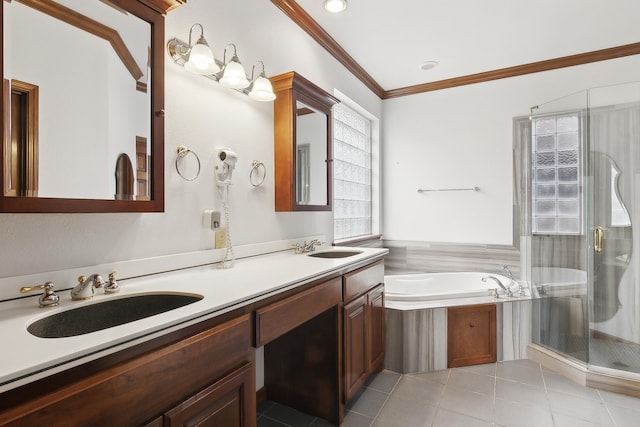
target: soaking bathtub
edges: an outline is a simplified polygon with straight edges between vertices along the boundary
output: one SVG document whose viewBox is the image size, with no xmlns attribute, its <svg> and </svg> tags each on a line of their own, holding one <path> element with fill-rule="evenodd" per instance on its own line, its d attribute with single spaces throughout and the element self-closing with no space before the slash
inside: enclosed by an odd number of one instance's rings
<svg viewBox="0 0 640 427">
<path fill-rule="evenodd" d="M 494 276 L 506 286 L 513 282 L 508 278 L 502 275 L 477 272 L 458 272 L 456 273 L 426 273 L 399 275 L 391 275 L 385 276 L 385 304 L 386 308 L 405 309 L 413 309 L 441 307 L 460 305 L 488 303 L 496 300 L 495 293 L 499 288 L 497 283 L 493 280 L 481 281 L 488 276 Z"/>
<path fill-rule="evenodd" d="M 415 372 L 429 372 L 447 368 L 447 314 L 449 307 L 469 305 L 496 304 L 497 352 L 498 361 L 513 360 L 526 358 L 527 347 L 531 340 L 531 321 L 532 313 L 531 298 L 527 289 L 523 296 L 505 298 L 501 291 L 501 297 L 496 298 L 495 292 L 499 285 L 492 279 L 481 281 L 484 277 L 493 276 L 506 286 L 513 282 L 507 277 L 499 274 L 476 272 L 462 272 L 458 273 L 428 273 L 393 275 L 385 275 L 385 313 L 386 325 L 385 368 L 392 371 L 404 373 Z M 514 291 L 520 287 L 514 284 L 512 290 Z"/>
</svg>

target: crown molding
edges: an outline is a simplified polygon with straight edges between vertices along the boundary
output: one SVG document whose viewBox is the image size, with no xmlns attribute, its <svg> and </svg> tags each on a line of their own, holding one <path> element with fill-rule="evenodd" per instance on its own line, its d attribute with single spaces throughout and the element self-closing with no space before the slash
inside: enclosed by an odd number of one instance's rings
<svg viewBox="0 0 640 427">
<path fill-rule="evenodd" d="M 376 95 L 382 99 L 388 99 L 484 82 L 573 66 L 640 54 L 640 42 L 573 55 L 468 75 L 395 89 L 386 90 L 374 80 L 372 76 L 359 64 L 294 0 L 271 0 L 272 3 L 282 11 L 295 23 L 308 34 Z"/>
<path fill-rule="evenodd" d="M 547 60 L 510 67 L 474 74 L 438 81 L 385 91 L 381 99 L 387 99 L 456 87 L 466 85 L 484 82 L 563 68 L 634 55 L 640 54 L 640 43 L 625 45 Z"/>
<path fill-rule="evenodd" d="M 352 57 L 294 0 L 272 0 L 270 1 L 308 34 L 322 47 L 328 51 L 335 59 L 343 65 L 357 78 L 375 94 L 379 97 L 383 99 L 385 91 L 366 71 L 358 62 Z"/>
</svg>

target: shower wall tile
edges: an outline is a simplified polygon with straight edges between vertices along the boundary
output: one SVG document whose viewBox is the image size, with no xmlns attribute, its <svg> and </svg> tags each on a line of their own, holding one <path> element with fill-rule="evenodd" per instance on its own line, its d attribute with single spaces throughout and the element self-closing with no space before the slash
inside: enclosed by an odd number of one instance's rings
<svg viewBox="0 0 640 427">
<path fill-rule="evenodd" d="M 527 358 L 527 347 L 531 343 L 532 329 L 532 302 L 529 300 L 523 301 L 504 302 L 497 305 L 497 321 L 498 361 L 504 361 L 517 360 Z"/>
<path fill-rule="evenodd" d="M 419 372 L 430 372 L 447 368 L 447 308 L 438 308 L 436 309 L 414 310 L 405 311 L 386 309 L 386 333 L 385 368 L 389 370 L 402 373 Z"/>
<path fill-rule="evenodd" d="M 508 265 L 515 278 L 520 278 L 520 251 L 512 246 L 435 243 L 409 242 L 385 240 L 383 245 L 391 251 L 385 259 L 386 274 L 398 274 L 423 272 L 427 273 L 438 272 L 455 272 L 468 271 L 494 273 L 501 273 L 502 265 Z"/>
</svg>

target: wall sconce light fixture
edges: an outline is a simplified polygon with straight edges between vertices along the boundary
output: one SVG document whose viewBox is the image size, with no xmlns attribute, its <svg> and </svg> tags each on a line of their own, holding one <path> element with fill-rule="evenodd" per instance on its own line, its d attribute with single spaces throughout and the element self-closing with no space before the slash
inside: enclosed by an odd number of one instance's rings
<svg viewBox="0 0 640 427">
<path fill-rule="evenodd" d="M 262 72 L 254 79 L 255 64 L 252 69 L 251 81 L 248 77 L 238 57 L 235 44 L 230 43 L 225 48 L 222 62 L 215 58 L 211 49 L 203 36 L 203 28 L 201 24 L 195 23 L 189 31 L 189 42 L 186 43 L 176 38 L 170 39 L 167 44 L 168 54 L 176 64 L 181 65 L 188 70 L 219 82 L 222 86 L 245 93 L 254 100 L 266 102 L 273 101 L 275 97 L 270 81 L 266 78 L 263 61 L 258 61 L 262 66 Z M 192 31 L 197 25 L 201 31 L 200 38 L 192 46 Z M 229 47 L 233 47 L 233 54 L 230 59 L 226 60 L 227 51 Z"/>
<path fill-rule="evenodd" d="M 242 89 L 246 88 L 250 85 L 250 81 L 247 79 L 245 71 L 237 55 L 235 43 L 226 45 L 223 58 L 223 68 L 222 75 L 219 81 L 222 86 L 232 89 Z M 233 55 L 230 60 L 226 63 L 226 52 L 229 47 L 233 47 Z"/>
<path fill-rule="evenodd" d="M 210 74 L 220 72 L 220 67 L 216 64 L 214 56 L 212 51 L 204 37 L 202 24 L 195 23 L 190 29 L 188 46 L 184 54 L 185 54 L 187 60 L 184 66 L 187 70 L 197 74 Z M 199 38 L 194 45 L 191 44 L 192 38 L 192 31 L 197 26 L 200 28 L 201 34 Z"/>
<path fill-rule="evenodd" d="M 265 77 L 264 64 L 262 61 L 256 61 L 262 65 L 262 70 L 258 76 L 254 80 L 255 64 L 253 65 L 252 70 L 251 79 L 252 81 L 251 88 L 248 95 L 254 100 L 266 102 L 273 101 L 276 97 L 273 91 L 272 85 L 269 79 Z"/>
</svg>

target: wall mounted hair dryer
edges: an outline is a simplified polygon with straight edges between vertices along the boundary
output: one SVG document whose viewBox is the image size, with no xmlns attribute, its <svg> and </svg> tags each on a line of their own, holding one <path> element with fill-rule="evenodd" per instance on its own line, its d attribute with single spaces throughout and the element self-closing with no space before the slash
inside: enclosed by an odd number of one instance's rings
<svg viewBox="0 0 640 427">
<path fill-rule="evenodd" d="M 233 171 L 237 162 L 237 154 L 228 148 L 222 148 L 218 150 L 217 148 L 215 166 L 215 176 L 218 185 L 230 185 Z"/>
</svg>

